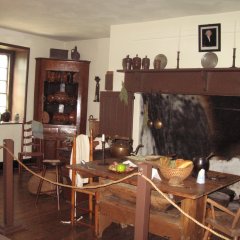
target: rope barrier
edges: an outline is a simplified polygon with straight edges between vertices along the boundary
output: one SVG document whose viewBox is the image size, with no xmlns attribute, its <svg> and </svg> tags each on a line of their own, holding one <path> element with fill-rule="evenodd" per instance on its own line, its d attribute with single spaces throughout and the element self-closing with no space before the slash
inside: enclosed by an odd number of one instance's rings
<svg viewBox="0 0 240 240">
<path fill-rule="evenodd" d="M 3 146 L 0 145 L 0 149 L 4 149 L 24 168 L 32 174 L 52 184 L 72 189 L 95 189 L 105 187 L 119 183 L 131 178 L 135 176 L 140 176 L 143 178 L 162 196 L 171 204 L 185 216 L 201 227 L 209 231 L 213 234 L 225 240 L 232 240 L 206 226 L 195 219 L 185 212 L 173 201 L 168 197 L 168 195 L 163 192 L 159 189 L 158 188 L 153 181 L 141 173 L 142 172 L 133 173 L 129 175 L 118 180 L 112 181 L 108 183 L 84 187 L 78 187 L 65 184 L 53 181 L 42 176 L 33 171 L 28 167 L 24 164 L 17 158 L 14 155 L 7 147 Z"/>
</svg>

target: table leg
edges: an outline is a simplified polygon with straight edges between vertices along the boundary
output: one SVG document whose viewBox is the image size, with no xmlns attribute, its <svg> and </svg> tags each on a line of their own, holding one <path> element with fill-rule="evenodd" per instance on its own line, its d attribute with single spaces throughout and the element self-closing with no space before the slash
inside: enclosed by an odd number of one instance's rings
<svg viewBox="0 0 240 240">
<path fill-rule="evenodd" d="M 196 199 L 186 199 L 182 200 L 181 205 L 181 209 L 192 217 L 199 221 L 201 223 L 205 222 L 204 221 L 206 208 L 206 202 L 207 196 L 203 196 L 203 197 Z M 183 239 L 188 240 L 197 240 L 202 239 L 204 231 L 204 229 L 197 225 L 190 219 L 186 217 L 182 214 L 181 219 L 181 223 L 183 231 Z"/>
<path fill-rule="evenodd" d="M 144 179 L 140 176 L 138 176 L 137 190 L 136 197 L 136 204 L 135 219 L 134 240 L 140 240 L 138 239 L 144 240 L 148 239 L 149 225 L 150 207 L 151 201 L 150 203 L 151 188 L 149 183 Z M 140 166 L 139 164 L 139 168 L 142 169 L 142 172 L 146 177 L 151 178 L 152 168 L 149 164 L 143 164 Z"/>
</svg>

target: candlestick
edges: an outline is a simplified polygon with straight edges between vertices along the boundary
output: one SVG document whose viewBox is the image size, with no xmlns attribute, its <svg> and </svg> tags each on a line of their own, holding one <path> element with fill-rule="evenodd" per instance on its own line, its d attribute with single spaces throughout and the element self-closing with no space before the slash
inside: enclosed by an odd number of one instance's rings
<svg viewBox="0 0 240 240">
<path fill-rule="evenodd" d="M 177 50 L 180 51 L 181 39 L 181 28 L 179 29 L 178 40 L 178 46 Z"/>
<path fill-rule="evenodd" d="M 179 69 L 179 65 L 180 57 L 180 51 L 177 51 L 177 69 Z"/>
<path fill-rule="evenodd" d="M 235 64 L 236 52 L 236 48 L 233 48 L 233 59 L 232 68 L 235 68 Z"/>
<path fill-rule="evenodd" d="M 102 138 L 101 141 L 104 142 L 105 142 L 105 134 L 102 134 Z"/>
<path fill-rule="evenodd" d="M 101 140 L 102 144 L 102 162 L 97 163 L 100 165 L 108 165 L 108 163 L 106 163 L 105 158 L 105 134 L 102 134 L 102 142 Z"/>
<path fill-rule="evenodd" d="M 236 35 L 237 27 L 237 23 L 235 20 L 234 25 L 234 36 L 233 43 L 233 47 L 236 48 Z"/>
</svg>

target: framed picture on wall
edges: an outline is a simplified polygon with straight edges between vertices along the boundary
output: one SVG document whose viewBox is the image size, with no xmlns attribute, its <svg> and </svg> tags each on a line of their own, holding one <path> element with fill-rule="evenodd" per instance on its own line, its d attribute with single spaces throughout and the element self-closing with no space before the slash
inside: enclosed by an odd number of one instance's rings
<svg viewBox="0 0 240 240">
<path fill-rule="evenodd" d="M 215 24 L 199 25 L 198 28 L 199 46 L 199 52 L 219 51 L 221 51 L 221 24 L 217 23 L 219 24 Z"/>
</svg>

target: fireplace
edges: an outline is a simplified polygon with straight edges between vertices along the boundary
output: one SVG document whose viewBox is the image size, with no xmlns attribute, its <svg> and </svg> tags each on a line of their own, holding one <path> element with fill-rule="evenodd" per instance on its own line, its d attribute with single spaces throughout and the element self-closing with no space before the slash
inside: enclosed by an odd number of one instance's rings
<svg viewBox="0 0 240 240">
<path fill-rule="evenodd" d="M 150 154 L 169 155 L 176 154 L 179 158 L 191 159 L 197 156 L 207 156 L 212 153 L 222 159 L 229 159 L 240 155 L 240 97 L 230 96 L 212 96 L 179 94 L 141 93 L 140 115 L 141 123 L 139 135 L 140 142 L 146 146 L 142 151 L 142 154 Z M 160 121 L 162 125 L 160 128 L 153 124 Z"/>
<path fill-rule="evenodd" d="M 228 173 L 239 174 L 240 154 L 240 129 L 239 125 L 240 115 L 240 68 L 198 68 L 172 69 L 128 71 L 118 70 L 118 72 L 124 73 L 124 84 L 128 92 L 135 94 L 132 137 L 135 145 L 142 143 L 145 147 L 138 153 L 143 155 L 154 154 L 175 154 L 179 157 L 192 159 L 192 157 L 200 155 L 206 158 L 212 151 L 217 157 L 211 158 L 210 164 L 210 169 Z M 147 125 L 148 119 L 155 121 L 157 117 L 162 121 L 162 128 L 156 129 Z M 233 189 L 240 195 L 240 185 L 238 182 Z"/>
</svg>

